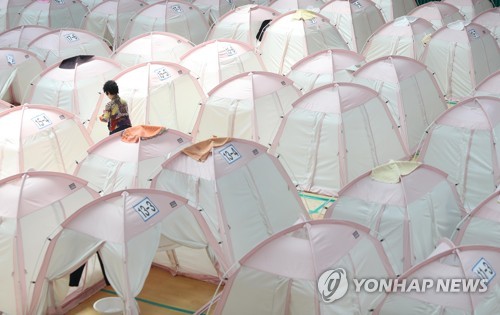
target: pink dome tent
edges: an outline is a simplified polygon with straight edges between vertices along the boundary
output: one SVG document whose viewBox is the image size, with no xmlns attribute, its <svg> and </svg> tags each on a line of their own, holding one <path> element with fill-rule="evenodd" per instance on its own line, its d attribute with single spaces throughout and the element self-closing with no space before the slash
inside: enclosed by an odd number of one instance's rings
<svg viewBox="0 0 500 315">
<path fill-rule="evenodd" d="M 216 85 L 229 78 L 241 73 L 253 71 L 265 71 L 265 67 L 261 58 L 252 47 L 245 43 L 230 39 L 223 39 L 219 40 L 210 40 L 196 46 L 182 56 L 179 64 L 191 70 L 193 74 L 197 74 L 200 84 L 206 93 L 213 89 Z"/>
<path fill-rule="evenodd" d="M 489 95 L 497 97 L 500 97 L 500 92 L 498 88 L 500 85 L 500 69 L 498 70 L 487 77 L 477 85 L 473 93 L 475 95 L 473 96 Z"/>
<path fill-rule="evenodd" d="M 238 7 L 221 16 L 213 26 L 207 36 L 208 40 L 221 39 L 226 38 L 241 41 L 253 47 L 258 46 L 259 41 L 257 37 L 262 24 L 264 21 L 273 19 L 279 15 L 277 11 L 265 6 L 251 4 Z"/>
<path fill-rule="evenodd" d="M 224 269 L 230 266 L 234 267 L 238 260 L 260 242 L 272 235 L 300 221 L 307 220 L 309 216 L 296 190 L 277 159 L 266 152 L 267 148 L 252 141 L 230 138 L 211 138 L 188 147 L 177 153 L 163 163 L 161 171 L 156 175 L 151 184 L 151 188 L 163 190 L 185 197 L 201 214 L 209 227 L 214 238 L 218 240 L 223 255 L 222 268 L 229 276 L 235 269 Z M 182 253 L 176 253 L 182 260 Z"/>
<path fill-rule="evenodd" d="M 482 245 L 497 246 L 500 239 L 500 224 L 499 219 L 500 207 L 499 205 L 500 191 L 497 190 L 489 196 L 468 214 L 466 218 L 457 226 L 453 239 L 456 244 L 463 245 Z"/>
<path fill-rule="evenodd" d="M 132 189 L 124 191 L 119 191 L 99 198 L 85 205 L 63 222 L 53 234 L 44 260 L 34 288 L 33 299 L 28 313 L 42 315 L 53 309 L 58 314 L 67 313 L 67 297 L 60 289 L 68 286 L 67 275 L 86 262 L 96 253 L 100 255 L 107 278 L 114 290 L 123 302 L 123 314 L 138 315 L 141 311 L 135 298 L 142 289 L 155 255 L 163 238 L 174 240 L 175 244 L 197 248 L 217 248 L 217 244 L 213 238 L 206 238 L 204 232 L 208 229 L 201 218 L 199 212 L 188 205 L 186 200 L 180 197 L 166 192 L 149 189 Z M 73 298 L 73 305 L 87 298 L 87 296 L 80 294 Z M 192 227 L 184 224 L 188 218 L 193 221 Z M 58 283 L 59 291 L 50 283 Z"/>
<path fill-rule="evenodd" d="M 394 20 L 399 17 L 407 15 L 410 11 L 414 9 L 417 5 L 415 0 L 372 0 L 380 8 L 386 22 L 390 22 Z"/>
<path fill-rule="evenodd" d="M 278 157 L 296 186 L 300 190 L 333 196 L 353 179 L 379 165 L 393 159 L 401 159 L 408 156 L 395 122 L 380 96 L 374 90 L 358 84 L 342 82 L 323 86 L 309 92 L 293 103 L 293 108 L 284 118 L 270 148 L 270 153 Z"/>
<path fill-rule="evenodd" d="M 380 242 L 372 236 L 367 228 L 353 223 L 331 220 L 316 220 L 297 224 L 273 236 L 262 242 L 240 260 L 240 267 L 229 279 L 215 308 L 214 315 L 224 315 L 283 314 L 283 310 L 292 315 L 312 314 L 316 315 L 339 314 L 368 314 L 386 294 L 379 292 L 367 293 L 362 291 L 358 293 L 354 292 L 352 278 L 380 278 L 395 277 Z M 339 278 L 333 277 L 329 280 L 341 282 L 334 287 L 346 294 L 339 300 L 330 299 L 327 292 L 320 292 L 318 283 L 327 272 L 338 271 Z"/>
<path fill-rule="evenodd" d="M 72 113 L 78 117 L 83 124 L 88 124 L 101 93 L 103 84 L 108 80 L 118 74 L 123 69 L 119 64 L 108 58 L 93 56 L 76 56 L 64 60 L 49 67 L 34 78 L 29 86 L 23 99 L 23 103 L 40 104 L 48 104 L 63 109 Z"/>
<path fill-rule="evenodd" d="M 27 49 L 30 42 L 37 37 L 46 33 L 52 30 L 52 29 L 45 26 L 35 25 L 22 25 L 5 31 L 0 34 L 0 47 L 5 48 L 18 48 Z"/>
<path fill-rule="evenodd" d="M 88 149 L 86 157 L 79 162 L 74 174 L 79 177 L 88 181 L 90 186 L 103 195 L 120 190 L 134 188 L 149 188 L 151 179 L 161 170 L 161 164 L 169 157 L 184 147 L 191 144 L 191 137 L 178 131 L 161 127 L 138 125 L 130 128 L 122 134 L 115 134 L 105 138 Z"/>
<path fill-rule="evenodd" d="M 202 11 L 192 4 L 181 0 L 166 0 L 153 3 L 139 11 L 132 17 L 128 25 L 123 38 L 121 42 L 126 41 L 136 36 L 154 31 L 158 31 L 174 33 L 187 39 L 195 44 L 199 44 L 204 41 L 209 29 L 207 18 Z"/>
<path fill-rule="evenodd" d="M 500 69 L 500 47 L 495 39 L 488 30 L 482 26 L 466 21 L 457 21 L 451 23 L 435 32 L 428 43 L 421 57 L 421 61 L 426 64 L 429 70 L 434 72 L 438 83 L 443 93 L 448 100 L 454 101 L 458 101 L 471 95 L 476 85 L 489 75 L 494 72 Z"/>
<path fill-rule="evenodd" d="M 376 59 L 362 66 L 354 73 L 352 82 L 365 85 L 377 91 L 386 102 L 397 124 L 403 140 L 409 152 L 413 154 L 417 148 L 428 126 L 443 112 L 448 108 L 446 101 L 432 73 L 427 69 L 425 65 L 411 58 L 400 56 L 390 56 Z"/>
<path fill-rule="evenodd" d="M 371 314 L 378 315 L 400 315 L 403 309 L 405 314 L 411 315 L 424 314 L 462 314 L 466 315 L 479 314 L 496 314 L 500 302 L 499 277 L 495 276 L 500 267 L 500 248 L 489 246 L 456 246 L 448 240 L 443 240 L 432 255 L 427 259 L 414 267 L 398 278 L 399 283 L 406 281 L 407 286 L 416 280 L 421 284 L 424 279 L 433 279 L 434 286 L 425 290 L 410 290 L 410 292 L 390 292 Z M 481 293 L 481 285 L 477 282 L 483 278 L 487 291 Z M 444 283 L 441 287 L 448 288 L 448 292 L 437 291 L 439 286 L 438 282 Z M 454 290 L 452 285 L 447 285 L 456 279 L 460 281 Z M 469 289 L 463 289 L 466 284 L 462 284 L 462 280 L 470 282 Z M 475 281 L 476 290 L 472 289 L 473 281 Z"/>
<path fill-rule="evenodd" d="M 214 23 L 218 21 L 220 17 L 224 15 L 234 9 L 242 6 L 247 5 L 254 3 L 254 0 L 229 0 L 231 1 L 223 0 L 189 0 L 192 4 L 196 6 L 206 14 L 210 17 L 211 23 Z"/>
<path fill-rule="evenodd" d="M 352 51 L 341 49 L 330 49 L 317 52 L 305 57 L 292 66 L 290 71 L 286 76 L 293 81 L 295 85 L 301 89 L 305 93 L 324 85 L 336 82 L 350 82 L 352 79 L 352 75 L 359 67 L 366 62 L 363 56 Z"/>
<path fill-rule="evenodd" d="M 488 196 L 495 191 L 500 182 L 500 160 L 495 145 L 499 140 L 499 135 L 495 132 L 500 126 L 500 99 L 488 96 L 478 96 L 461 101 L 438 117 L 430 127 L 426 133 L 417 159 L 422 162 L 438 168 L 447 173 L 450 181 L 454 183 L 466 209 L 471 210 L 479 204 Z"/>
<path fill-rule="evenodd" d="M 93 144 L 87 132 L 79 120 L 72 113 L 47 105 L 27 104 L 15 107 L 0 113 L 0 146 L 2 150 L 2 159 L 0 163 L 0 179 L 11 175 L 26 171 L 30 169 L 62 172 L 72 174 L 76 166 L 76 162 L 85 156 L 86 149 Z"/>
<path fill-rule="evenodd" d="M 378 7 L 370 0 L 344 1 L 346 0 L 331 0 L 322 6 L 319 13 L 323 15 L 329 19 L 331 24 L 335 26 L 346 41 L 350 50 L 357 52 L 361 52 L 368 38 L 380 27 L 385 24 L 384 18 Z"/>
<path fill-rule="evenodd" d="M 459 9 L 452 5 L 441 1 L 431 1 L 424 4 L 418 6 L 410 12 L 409 11 L 408 15 L 413 16 L 424 19 L 432 23 L 435 28 L 438 29 L 452 22 L 459 20 L 464 20 L 464 16 L 460 13 Z"/>
<path fill-rule="evenodd" d="M 298 10 L 304 10 L 317 11 L 325 3 L 320 0 L 272 0 L 266 5 L 282 14 Z"/>
<path fill-rule="evenodd" d="M 31 41 L 28 45 L 28 50 L 32 51 L 49 66 L 68 58 L 80 55 L 94 55 L 104 57 L 109 57 L 112 53 L 110 49 L 103 39 L 94 34 L 84 30 L 72 29 L 58 29 L 45 33 Z"/>
<path fill-rule="evenodd" d="M 84 17 L 88 12 L 87 7 L 79 0 L 64 1 L 42 0 L 33 0 L 25 6 L 19 12 L 18 25 L 40 25 L 49 27 L 54 29 L 65 28 L 80 28 Z"/>
<path fill-rule="evenodd" d="M 0 99 L 16 105 L 21 104 L 23 98 L 29 87 L 30 82 L 46 68 L 46 65 L 33 53 L 24 49 L 14 48 L 0 48 L 0 58 L 3 62 L 0 63 Z"/>
<path fill-rule="evenodd" d="M 32 1 L 30 0 L 2 0 L 0 3 L 0 33 L 13 28 L 17 26 L 18 21 L 19 17 L 19 11 L 26 5 Z M 0 45 L 0 47 L 5 47 L 3 46 Z"/>
<path fill-rule="evenodd" d="M 88 14 L 86 14 L 82 22 L 81 28 L 91 32 L 105 39 L 109 45 L 113 47 L 114 50 L 121 45 L 127 25 L 132 17 L 141 9 L 148 6 L 148 4 L 141 0 L 106 0 L 93 7 Z"/>
<path fill-rule="evenodd" d="M 477 16 L 481 13 L 493 7 L 491 1 L 487 0 L 441 0 L 445 3 L 447 3 L 456 7 L 460 10 L 461 14 L 465 16 L 466 20 L 471 20 Z"/>
<path fill-rule="evenodd" d="M 2 220 L 2 229 L 0 229 L 0 241 L 2 245 L 0 255 L 0 283 L 2 283 L 3 292 L 0 296 L 0 304 L 3 312 L 7 314 L 27 314 L 34 282 L 37 276 L 48 245 L 47 239 L 60 224 L 83 205 L 96 199 L 99 195 L 87 186 L 85 181 L 70 175 L 54 172 L 31 171 L 18 174 L 0 180 L 0 198 L 2 202 L 0 209 L 0 216 Z"/>
<path fill-rule="evenodd" d="M 119 73 L 113 78 L 118 84 L 120 97 L 126 100 L 132 125 L 146 125 L 161 126 L 178 130 L 184 133 L 190 133 L 195 123 L 200 108 L 200 104 L 204 102 L 206 96 L 198 82 L 188 69 L 174 63 L 156 61 L 154 62 L 142 63 L 126 69 Z M 99 117 L 109 99 L 102 93 L 98 100 L 87 128 L 92 138 L 96 142 L 108 136 L 109 132 L 106 124 L 99 121 Z"/>
<path fill-rule="evenodd" d="M 252 140 L 266 146 L 269 146 L 283 117 L 291 108 L 291 104 L 303 94 L 294 86 L 292 81 L 278 74 L 267 72 L 255 71 L 257 72 L 248 72 L 236 75 L 221 83 L 211 90 L 206 101 L 202 104 L 192 133 L 195 140 L 204 140 L 212 136 L 223 137 L 233 137 L 243 139 Z"/>
<path fill-rule="evenodd" d="M 351 221 L 365 226 L 374 232 L 380 240 L 395 272 L 399 274 L 426 259 L 433 250 L 440 239 L 444 237 L 451 238 L 456 226 L 466 214 L 455 188 L 448 180 L 445 173 L 433 167 L 421 163 L 406 161 L 391 161 L 372 170 L 352 181 L 339 192 L 339 197 L 328 209 L 323 218 Z"/>
<path fill-rule="evenodd" d="M 387 23 L 377 30 L 367 41 L 362 51 L 362 55 L 369 61 L 382 57 L 392 55 L 399 55 L 419 60 L 424 51 L 424 46 L 423 40 L 435 32 L 433 25 L 428 21 L 424 19 L 412 16 L 401 16 L 392 21 Z"/>
<path fill-rule="evenodd" d="M 472 23 L 478 24 L 488 29 L 496 39 L 500 46 L 500 7 L 496 7 L 485 11 L 480 14 L 473 19 Z"/>
<path fill-rule="evenodd" d="M 283 74 L 288 73 L 292 65 L 309 55 L 322 50 L 339 48 L 348 50 L 348 46 L 337 29 L 332 25 L 326 17 L 311 11 L 301 10 L 285 13 L 274 19 L 268 26 L 264 34 L 258 50 L 260 52 L 267 71 Z"/>
<path fill-rule="evenodd" d="M 161 61 L 179 63 L 181 56 L 195 46 L 186 39 L 173 33 L 154 31 L 133 37 L 121 45 L 113 54 L 111 58 L 118 62 L 125 68 L 131 67 L 141 63 L 155 61 Z"/>
</svg>

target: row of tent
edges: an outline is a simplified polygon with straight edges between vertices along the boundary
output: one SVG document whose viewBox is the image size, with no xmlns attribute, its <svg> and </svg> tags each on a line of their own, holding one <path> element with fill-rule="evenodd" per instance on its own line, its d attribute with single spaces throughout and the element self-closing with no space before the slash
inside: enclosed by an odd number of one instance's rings
<svg viewBox="0 0 500 315">
<path fill-rule="evenodd" d="M 473 295 L 469 304 L 469 292 L 452 293 L 436 301 L 431 294 L 419 296 L 349 291 L 346 297 L 332 304 L 322 304 L 315 284 L 323 270 L 343 267 L 352 278 L 458 278 L 477 278 L 481 276 L 472 266 L 484 260 L 494 270 L 499 270 L 500 250 L 496 246 L 500 232 L 497 212 L 499 192 L 494 192 L 471 211 L 464 208 L 455 187 L 445 173 L 431 166 L 411 161 L 390 162 L 362 175 L 342 190 L 337 201 L 326 210 L 325 219 L 310 221 L 295 188 L 278 160 L 266 152 L 266 148 L 253 142 L 239 139 L 217 138 L 193 145 L 179 132 L 150 127 L 133 128 L 122 135 L 111 136 L 119 144 L 113 149 L 100 147 L 101 155 L 125 156 L 126 146 L 141 147 L 141 155 L 150 155 L 164 143 L 168 143 L 172 151 L 150 183 L 149 188 L 130 188 L 99 195 L 85 180 L 68 174 L 44 171 L 28 171 L 0 180 L 0 193 L 3 203 L 0 226 L 2 247 L 0 279 L 7 290 L 0 298 L 1 311 L 8 314 L 29 314 L 64 313 L 104 285 L 102 267 L 107 279 L 123 301 L 126 314 L 137 314 L 139 310 L 134 298 L 141 290 L 152 262 L 176 273 L 204 279 L 228 279 L 215 310 L 215 314 L 235 314 L 274 313 L 283 308 L 291 308 L 291 314 L 304 314 L 305 310 L 314 310 L 314 314 L 330 314 L 333 310 L 396 315 L 404 304 L 412 315 L 419 309 L 458 311 L 464 314 L 490 314 L 499 302 L 497 277 L 487 278 L 488 294 Z M 82 167 L 89 176 L 114 177 L 102 167 L 110 161 L 98 157 Z M 85 265 L 85 272 L 70 286 L 75 271 Z M 151 160 L 142 162 L 141 168 L 153 168 Z M 123 173 L 130 173 L 132 169 L 123 163 Z M 451 238 L 456 245 L 442 239 Z"/>
</svg>

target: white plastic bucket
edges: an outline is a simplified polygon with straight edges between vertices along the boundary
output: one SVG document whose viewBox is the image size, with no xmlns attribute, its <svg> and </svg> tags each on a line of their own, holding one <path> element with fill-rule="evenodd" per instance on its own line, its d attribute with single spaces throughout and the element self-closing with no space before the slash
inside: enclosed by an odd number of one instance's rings
<svg viewBox="0 0 500 315">
<path fill-rule="evenodd" d="M 100 314 L 107 315 L 123 315 L 123 303 L 120 297 L 107 297 L 97 300 L 93 305 L 94 310 Z"/>
</svg>

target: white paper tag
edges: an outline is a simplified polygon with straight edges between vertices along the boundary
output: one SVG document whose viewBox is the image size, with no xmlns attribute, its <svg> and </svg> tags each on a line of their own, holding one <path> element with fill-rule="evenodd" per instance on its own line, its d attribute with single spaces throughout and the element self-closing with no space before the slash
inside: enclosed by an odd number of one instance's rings
<svg viewBox="0 0 500 315">
<path fill-rule="evenodd" d="M 241 156 L 234 146 L 231 144 L 219 151 L 220 155 L 221 154 L 228 164 L 231 164 L 241 158 Z"/>
<path fill-rule="evenodd" d="M 165 67 L 164 67 L 154 70 L 154 71 L 158 78 L 162 81 L 169 79 L 171 76 Z"/>
<path fill-rule="evenodd" d="M 143 220 L 143 221 L 147 221 L 158 213 L 160 213 L 158 209 L 148 197 L 146 197 L 138 203 L 133 207 L 136 212 L 140 215 Z"/>
<path fill-rule="evenodd" d="M 6 55 L 7 63 L 10 65 L 15 65 L 16 63 L 14 55 L 10 54 L 8 54 Z"/>
<path fill-rule="evenodd" d="M 39 129 L 42 129 L 52 124 L 51 120 L 44 114 L 40 114 L 32 118 L 32 120 Z"/>
<path fill-rule="evenodd" d="M 74 33 L 67 33 L 69 34 L 65 34 L 64 36 L 68 42 L 74 42 L 79 41 L 79 37 Z"/>
<path fill-rule="evenodd" d="M 487 285 L 496 275 L 495 271 L 489 263 L 483 258 L 482 258 L 473 266 L 472 271 L 478 275 L 481 279 L 485 279 L 487 281 Z"/>
</svg>

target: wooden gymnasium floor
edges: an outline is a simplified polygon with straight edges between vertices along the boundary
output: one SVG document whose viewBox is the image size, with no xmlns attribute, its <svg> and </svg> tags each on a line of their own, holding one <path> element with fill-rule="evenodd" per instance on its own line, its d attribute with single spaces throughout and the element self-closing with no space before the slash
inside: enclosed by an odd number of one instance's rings
<svg viewBox="0 0 500 315">
<path fill-rule="evenodd" d="M 211 299 L 216 289 L 217 285 L 181 276 L 174 277 L 167 271 L 157 267 L 153 266 L 149 274 L 143 289 L 137 298 L 141 313 L 147 315 L 173 315 L 192 314 Z M 115 296 L 112 286 L 108 286 L 85 301 L 66 314 L 73 315 L 95 315 L 99 314 L 93 309 L 93 303 L 101 298 Z"/>
<path fill-rule="evenodd" d="M 137 298 L 141 313 L 147 315 L 173 315 L 192 314 L 210 300 L 213 296 L 217 288 L 217 285 L 181 276 L 174 277 L 168 272 L 160 268 L 153 266 L 147 278 L 143 289 Z M 309 211 L 312 219 L 321 219 L 326 209 L 334 201 L 326 197 L 307 193 L 300 193 L 305 206 Z M 95 315 L 99 314 L 93 308 L 93 303 L 101 298 L 115 296 L 112 286 L 108 286 L 91 297 L 68 313 L 70 315 Z"/>
</svg>

